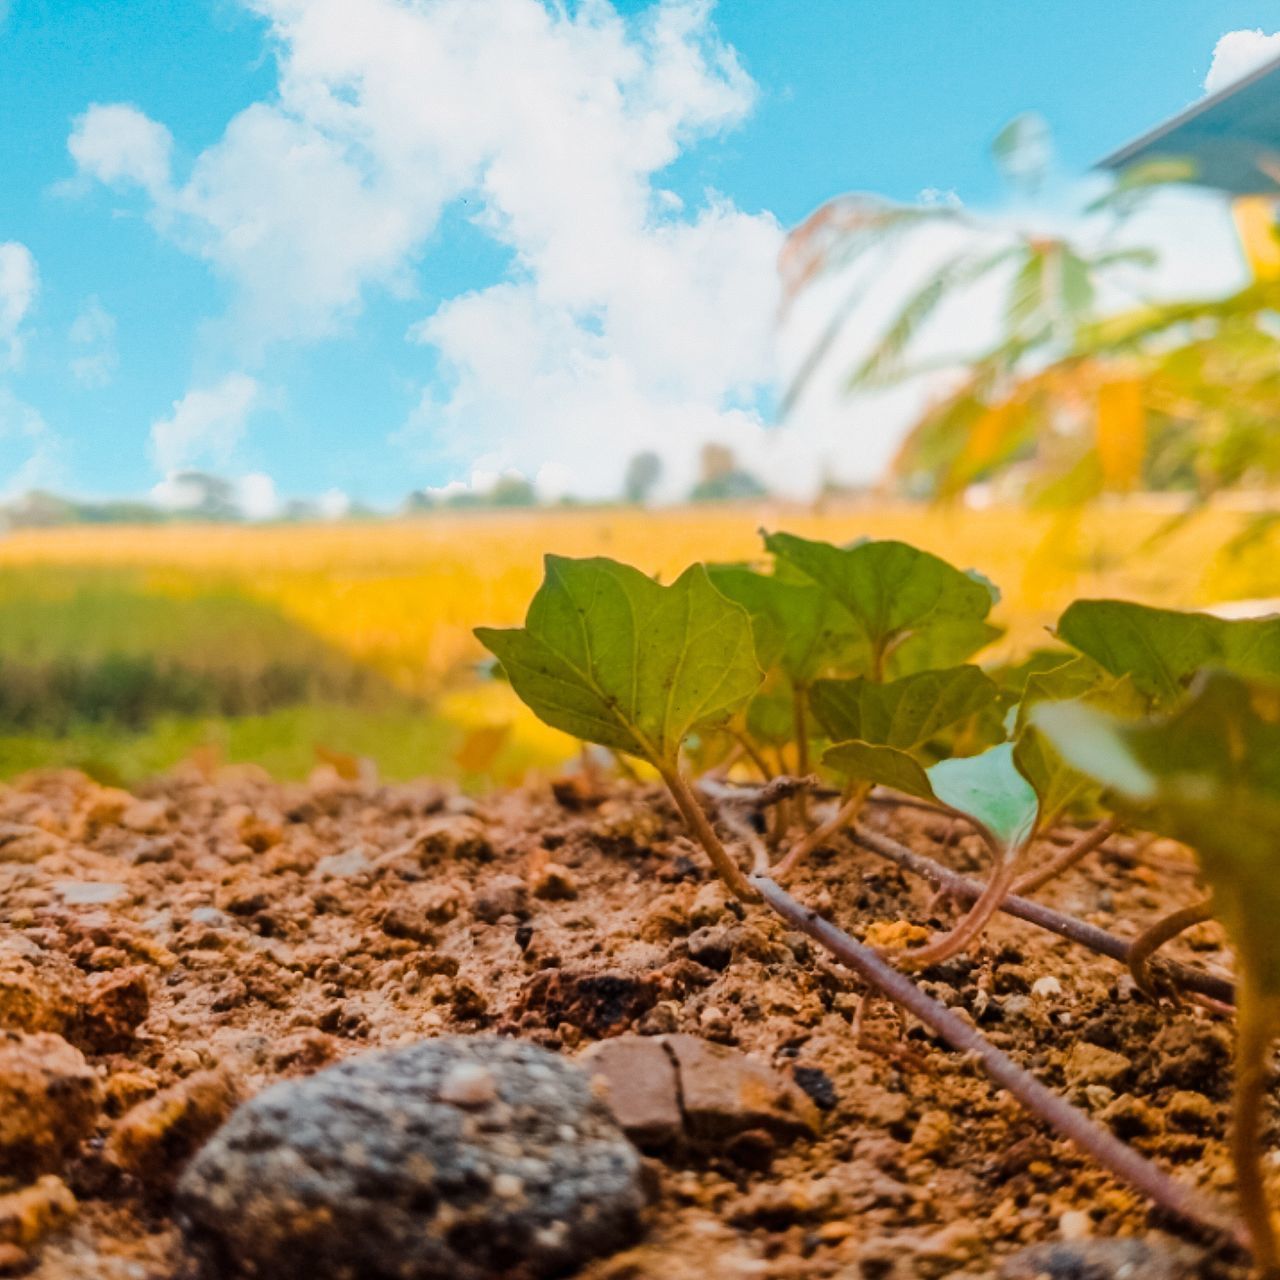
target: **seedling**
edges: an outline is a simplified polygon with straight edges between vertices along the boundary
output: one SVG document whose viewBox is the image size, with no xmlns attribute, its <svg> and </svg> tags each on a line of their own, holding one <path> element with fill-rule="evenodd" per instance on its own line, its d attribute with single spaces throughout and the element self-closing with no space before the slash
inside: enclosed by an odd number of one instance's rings
<svg viewBox="0 0 1280 1280">
<path fill-rule="evenodd" d="M 547 723 L 582 739 L 643 759 L 661 775 L 682 815 L 731 889 L 745 900 L 758 897 L 720 841 L 683 775 L 679 757 L 684 740 L 695 730 L 724 724 L 747 703 L 763 679 L 755 654 L 751 622 L 745 610 L 715 591 L 703 566 L 694 565 L 666 588 L 634 569 L 605 558 L 577 560 L 548 555 L 544 582 L 532 601 L 523 629 L 477 628 L 476 635 L 500 661 L 516 693 Z"/>
<path fill-rule="evenodd" d="M 1122 821 L 1184 841 L 1197 849 L 1214 892 L 1212 901 L 1239 953 L 1237 1080 L 1233 1143 L 1240 1201 L 1257 1258 L 1269 1280 L 1280 1280 L 1280 1257 L 1262 1186 L 1258 1129 L 1268 1047 L 1280 1023 L 1280 947 L 1274 940 L 1280 900 L 1280 618 L 1239 623 L 1112 601 L 1080 601 L 1063 614 L 1057 635 L 1076 649 L 1050 666 L 1040 657 L 1014 708 L 986 672 L 966 661 L 998 634 L 987 618 L 998 594 L 985 580 L 899 542 L 866 542 L 844 548 L 776 532 L 765 539 L 776 560 L 772 575 L 739 566 L 691 567 L 668 587 L 611 560 L 546 557 L 546 576 L 520 629 L 477 629 L 519 695 L 547 724 L 650 765 L 664 782 L 687 826 L 730 889 L 744 900 L 765 902 L 857 970 L 873 986 L 914 1011 L 1057 1129 L 1174 1214 L 1221 1229 L 1218 1212 L 1035 1082 L 971 1028 L 960 1028 L 899 970 L 932 964 L 976 942 L 992 915 L 1001 909 L 1142 970 L 1148 953 L 1183 922 L 1171 916 L 1132 944 L 1010 893 L 1011 886 L 1042 882 L 1097 845 Z M 992 871 L 982 886 L 857 826 L 852 838 L 972 902 L 971 910 L 949 933 L 895 957 L 897 969 L 790 898 L 775 878 L 853 819 L 872 787 L 921 800 L 972 825 L 991 853 Z M 754 828 L 728 806 L 738 793 L 757 797 L 759 810 L 814 784 L 769 770 L 768 756 L 791 738 L 803 773 L 811 740 L 826 736 L 822 765 L 846 784 L 835 815 L 806 832 L 774 868 Z M 748 877 L 724 843 L 686 772 L 681 753 L 692 735 L 726 728 L 738 736 L 740 754 L 765 776 L 754 790 L 725 785 L 725 765 L 700 785 L 738 841 L 752 847 L 756 872 Z M 1112 812 L 1061 855 L 1037 861 L 1038 842 L 1065 816 Z M 1178 983 L 1226 1011 L 1231 984 L 1182 965 Z M 969 755 L 949 753 L 961 742 L 970 750 L 1003 733 L 1005 739 Z M 1203 915 L 1200 904 L 1180 914 L 1188 921 Z"/>
</svg>

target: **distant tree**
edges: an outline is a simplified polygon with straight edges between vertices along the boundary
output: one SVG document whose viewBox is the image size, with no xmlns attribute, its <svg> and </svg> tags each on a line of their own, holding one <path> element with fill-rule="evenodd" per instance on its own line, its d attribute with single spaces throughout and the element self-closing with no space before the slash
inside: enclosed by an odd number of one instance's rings
<svg viewBox="0 0 1280 1280">
<path fill-rule="evenodd" d="M 537 495 L 533 485 L 522 476 L 511 474 L 500 476 L 487 496 L 488 504 L 497 507 L 529 507 L 537 504 Z"/>
<path fill-rule="evenodd" d="M 663 464 L 658 454 L 652 451 L 643 451 L 632 456 L 627 466 L 623 487 L 624 498 L 629 503 L 637 505 L 647 504 L 663 473 Z"/>
<path fill-rule="evenodd" d="M 741 500 L 766 496 L 768 491 L 757 477 L 739 465 L 731 449 L 722 444 L 710 443 L 703 447 L 700 457 L 700 477 L 690 494 L 690 500 L 696 502 L 711 502 Z"/>
<path fill-rule="evenodd" d="M 402 512 L 407 515 L 416 515 L 434 510 L 437 505 L 435 498 L 426 490 L 418 489 L 408 494 L 402 505 Z"/>
</svg>

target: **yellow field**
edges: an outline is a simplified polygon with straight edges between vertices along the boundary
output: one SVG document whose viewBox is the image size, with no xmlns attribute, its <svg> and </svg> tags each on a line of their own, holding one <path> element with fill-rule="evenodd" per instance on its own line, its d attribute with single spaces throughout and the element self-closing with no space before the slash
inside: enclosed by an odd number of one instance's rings
<svg viewBox="0 0 1280 1280">
<path fill-rule="evenodd" d="M 1221 549 L 1242 525 L 1239 513 L 1213 509 L 1147 550 L 1142 544 L 1170 518 L 1167 511 L 1138 503 L 1063 517 L 1008 509 L 971 510 L 877 505 L 798 510 L 772 505 L 645 511 L 619 509 L 440 514 L 409 521 L 298 526 L 81 527 L 17 532 L 0 539 L 0 572 L 49 568 L 125 570 L 141 578 L 147 591 L 172 598 L 211 585 L 251 598 L 412 694 L 431 698 L 443 714 L 464 724 L 515 718 L 520 738 L 543 741 L 537 730 L 513 710 L 505 689 L 478 689 L 467 673 L 480 652 L 469 631 L 474 625 L 518 623 L 541 575 L 542 553 L 606 554 L 669 578 L 694 559 L 731 560 L 758 556 L 760 526 L 842 541 L 862 536 L 903 538 L 989 576 L 1005 593 L 994 619 L 1008 629 L 1005 652 L 1032 648 L 1069 600 L 1082 595 L 1117 595 L 1184 608 L 1249 597 L 1280 596 L 1280 537 L 1227 557 Z"/>
</svg>

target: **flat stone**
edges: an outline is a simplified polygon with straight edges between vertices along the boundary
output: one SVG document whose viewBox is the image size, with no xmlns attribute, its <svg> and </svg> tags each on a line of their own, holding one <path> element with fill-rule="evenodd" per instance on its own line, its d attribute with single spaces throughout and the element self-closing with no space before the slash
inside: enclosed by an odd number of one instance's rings
<svg viewBox="0 0 1280 1280">
<path fill-rule="evenodd" d="M 317 879 L 348 879 L 361 875 L 370 870 L 373 864 L 362 848 L 357 847 L 343 853 L 331 855 L 320 859 L 311 874 Z"/>
<path fill-rule="evenodd" d="M 816 1136 L 821 1124 L 817 1109 L 805 1093 L 766 1064 L 748 1054 L 685 1033 L 661 1037 L 674 1056 L 680 1078 L 686 1129 L 696 1139 L 713 1141 L 749 1129 L 761 1129 L 784 1141 L 803 1136 Z"/>
<path fill-rule="evenodd" d="M 1044 1244 L 1022 1250 L 1005 1261 L 999 1270 L 999 1280 L 1189 1280 L 1200 1273 L 1196 1251 L 1179 1246 L 1154 1244 L 1139 1240 L 1119 1238 L 1087 1240 Z"/>
<path fill-rule="evenodd" d="M 100 1089 L 97 1077 L 80 1052 L 58 1035 L 43 1032 L 34 1034 L 0 1033 L 0 1175 L 27 1177 L 58 1170 L 69 1153 L 88 1135 L 96 1120 L 100 1102 Z"/>
<path fill-rule="evenodd" d="M 307 1078 L 275 1085 L 241 1106 L 188 1166 L 177 1187 L 177 1206 L 191 1248 L 212 1276 L 307 1276 L 309 1280 L 383 1276 L 406 1280 L 534 1280 L 575 1269 L 588 1259 L 626 1246 L 639 1232 L 643 1197 L 640 1158 L 613 1121 L 583 1070 L 530 1043 L 482 1036 L 446 1038 L 351 1058 Z M 493 1087 L 477 1088 L 478 1070 L 487 1072 Z"/>
<path fill-rule="evenodd" d="M 126 895 L 128 889 L 123 883 L 64 880 L 55 883 L 54 889 L 67 905 L 76 906 L 91 906 L 106 905 L 118 900 Z"/>
<path fill-rule="evenodd" d="M 645 1036 L 624 1036 L 595 1043 L 580 1056 L 579 1062 L 603 1091 L 603 1096 L 618 1123 L 630 1139 L 643 1149 L 658 1149 L 674 1144 L 682 1138 L 684 1124 L 679 1098 L 679 1084 L 673 1056 L 659 1039 Z"/>
</svg>

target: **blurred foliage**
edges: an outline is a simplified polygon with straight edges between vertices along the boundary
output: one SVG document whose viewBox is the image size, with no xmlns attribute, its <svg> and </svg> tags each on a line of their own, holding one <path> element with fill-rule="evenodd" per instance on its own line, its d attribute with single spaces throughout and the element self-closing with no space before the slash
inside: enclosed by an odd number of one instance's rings
<svg viewBox="0 0 1280 1280">
<path fill-rule="evenodd" d="M 1252 228 L 1255 281 L 1225 297 L 1144 303 L 1118 312 L 1102 305 L 1122 291 L 1141 296 L 1144 274 L 1157 264 L 1152 251 L 1121 242 L 1126 224 L 1152 194 L 1189 176 L 1182 166 L 1165 162 L 1129 170 L 1072 221 L 1081 233 L 1068 235 L 1019 229 L 1010 218 L 984 218 L 954 204 L 896 205 L 868 195 L 844 195 L 824 205 L 792 233 L 783 261 L 788 300 L 838 270 L 857 278 L 787 393 L 785 406 L 794 405 L 872 287 L 885 287 L 876 266 L 910 234 L 926 227 L 954 227 L 962 247 L 907 296 L 847 380 L 849 391 L 877 388 L 948 369 L 953 379 L 913 423 L 893 466 L 894 479 L 910 494 L 948 498 L 982 482 L 998 482 L 1005 493 L 1052 506 L 1082 503 L 1107 493 L 1141 490 L 1174 493 L 1195 509 L 1222 491 L 1268 490 L 1280 477 L 1280 280 L 1266 267 L 1276 248 L 1274 225 L 1268 224 L 1270 255 L 1259 252 L 1256 208 L 1240 226 Z M 953 354 L 927 361 L 916 358 L 922 334 L 944 304 L 963 297 L 985 281 L 1002 289 L 1000 331 L 991 345 L 961 361 Z M 994 149 L 1002 170 L 1027 192 L 1039 186 L 1048 151 L 1040 124 L 1023 120 L 1002 131 Z M 1264 511 L 1250 523 L 1246 537 L 1277 517 Z"/>
</svg>

